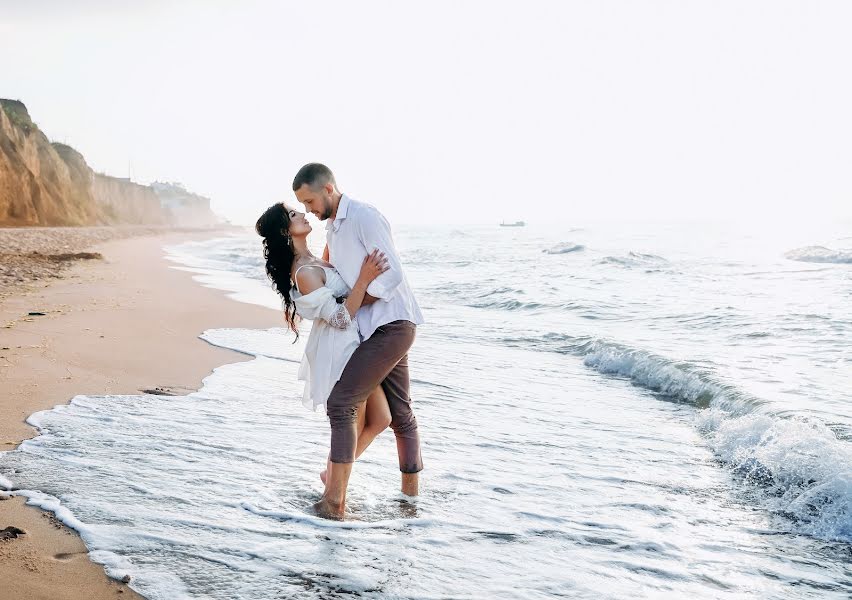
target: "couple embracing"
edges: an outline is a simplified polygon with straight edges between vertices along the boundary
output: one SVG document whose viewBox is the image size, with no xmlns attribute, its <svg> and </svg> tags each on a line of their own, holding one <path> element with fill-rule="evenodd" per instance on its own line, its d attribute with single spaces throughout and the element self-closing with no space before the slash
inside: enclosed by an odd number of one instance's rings
<svg viewBox="0 0 852 600">
<path fill-rule="evenodd" d="M 313 509 L 320 516 L 341 520 L 344 515 L 346 491 L 354 461 L 389 424 L 395 433 L 404 495 L 415 496 L 419 490 L 419 472 L 423 470 L 417 426 L 409 393 L 408 351 L 414 341 L 416 325 L 423 323 L 422 314 L 403 273 L 387 220 L 376 208 L 339 192 L 332 170 L 318 162 L 303 166 L 293 180 L 293 191 L 304 208 L 326 224 L 327 245 L 322 259 L 313 255 L 306 244 L 311 228 L 304 213 L 280 203 L 269 207 L 256 223 L 256 231 L 262 237 L 267 273 L 284 302 L 285 320 L 298 337 L 296 315 L 313 321 L 298 377 L 306 383 L 302 402 L 309 408 L 325 407 L 331 429 L 331 447 L 326 470 L 321 475 L 326 491 Z"/>
</svg>

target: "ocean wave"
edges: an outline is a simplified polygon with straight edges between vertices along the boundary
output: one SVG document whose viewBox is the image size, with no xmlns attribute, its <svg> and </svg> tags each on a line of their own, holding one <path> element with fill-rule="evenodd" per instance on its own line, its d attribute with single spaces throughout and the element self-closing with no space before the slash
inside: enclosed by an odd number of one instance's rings
<svg viewBox="0 0 852 600">
<path fill-rule="evenodd" d="M 602 373 L 626 377 L 635 385 L 645 388 L 671 399 L 692 404 L 699 408 L 715 407 L 726 410 L 730 414 L 748 414 L 764 402 L 748 396 L 734 387 L 714 380 L 712 376 L 697 366 L 684 362 L 676 362 L 643 350 L 634 349 L 612 342 L 595 340 L 579 345 L 574 352 L 583 357 L 584 364 Z"/>
<path fill-rule="evenodd" d="M 522 289 L 506 286 L 491 287 L 478 284 L 442 284 L 443 292 L 452 292 L 463 296 L 465 305 L 474 308 L 505 310 L 531 310 L 545 308 L 559 308 L 544 303 L 522 300 L 525 294 Z"/>
<path fill-rule="evenodd" d="M 543 253 L 552 254 L 562 254 L 581 251 L 585 249 L 585 246 L 571 242 L 560 242 L 549 248 L 542 251 Z"/>
<path fill-rule="evenodd" d="M 716 381 L 710 373 L 698 366 L 685 362 L 676 362 L 641 349 L 632 348 L 612 341 L 586 336 L 575 336 L 552 332 L 541 336 L 505 338 L 501 341 L 509 346 L 532 347 L 545 351 L 577 356 L 582 359 L 585 365 L 603 374 L 627 378 L 634 384 L 676 401 L 692 404 L 699 408 L 714 406 L 726 408 L 730 412 L 744 414 L 750 412 L 763 403 L 759 400 L 749 396 L 731 386 Z"/>
<path fill-rule="evenodd" d="M 585 365 L 603 374 L 627 378 L 632 384 L 673 400 L 694 405 L 698 410 L 695 424 L 718 459 L 755 492 L 763 505 L 771 511 L 787 518 L 795 531 L 830 541 L 852 541 L 852 447 L 824 423 L 814 417 L 773 414 L 768 401 L 750 396 L 734 386 L 723 383 L 702 367 L 686 362 L 677 362 L 647 351 L 604 340 L 553 333 L 538 337 L 505 339 L 507 344 L 531 346 L 581 357 Z"/>
<path fill-rule="evenodd" d="M 848 249 L 834 250 L 820 246 L 809 246 L 788 251 L 784 256 L 788 259 L 802 262 L 825 263 L 848 264 L 852 264 L 852 250 Z"/>
<path fill-rule="evenodd" d="M 571 311 L 583 318 L 598 320 L 599 319 L 613 319 L 621 317 L 614 314 L 608 314 L 599 310 L 601 303 L 592 303 L 579 300 L 573 300 L 561 303 L 549 303 L 519 300 L 516 296 L 524 293 L 520 290 L 511 290 L 507 288 L 502 288 L 505 292 L 484 293 L 474 295 L 472 300 L 464 305 L 474 308 L 505 310 L 515 311 L 522 310 Z M 513 297 L 505 298 L 494 297 L 500 293 L 510 293 Z"/>
<path fill-rule="evenodd" d="M 611 264 L 628 268 L 633 267 L 661 266 L 669 263 L 665 258 L 651 254 L 645 254 L 631 251 L 625 256 L 608 256 L 598 261 L 598 264 Z"/>
<path fill-rule="evenodd" d="M 525 302 L 513 299 L 505 299 L 503 300 L 493 300 L 468 304 L 468 306 L 475 308 L 495 309 L 506 310 L 531 310 L 544 308 L 548 308 L 549 306 L 545 304 L 534 302 Z"/>
<path fill-rule="evenodd" d="M 801 416 L 782 416 L 772 414 L 766 401 L 749 396 L 732 386 L 718 382 L 710 375 L 687 363 L 677 363 L 641 350 L 636 350 L 608 342 L 594 341 L 577 347 L 576 352 L 583 356 L 585 364 L 602 373 L 627 377 L 634 384 L 679 401 L 686 401 L 701 409 L 696 416 L 696 426 L 705 436 L 715 455 L 730 469 L 758 491 L 762 503 L 774 512 L 788 518 L 796 531 L 827 540 L 852 541 L 852 447 L 818 419 Z"/>
<path fill-rule="evenodd" d="M 817 419 L 804 416 L 784 418 L 768 414 L 756 414 L 733 417 L 717 409 L 709 409 L 698 414 L 699 427 L 706 435 L 714 452 L 737 475 L 760 491 L 761 501 L 774 512 L 790 519 L 797 531 L 825 540 L 852 542 L 852 448 L 849 443 L 839 439 L 831 429 Z"/>
<path fill-rule="evenodd" d="M 517 288 L 513 288 L 505 286 L 489 289 L 476 289 L 475 287 L 471 295 L 475 298 L 485 298 L 500 294 L 522 294 L 523 290 Z"/>
</svg>

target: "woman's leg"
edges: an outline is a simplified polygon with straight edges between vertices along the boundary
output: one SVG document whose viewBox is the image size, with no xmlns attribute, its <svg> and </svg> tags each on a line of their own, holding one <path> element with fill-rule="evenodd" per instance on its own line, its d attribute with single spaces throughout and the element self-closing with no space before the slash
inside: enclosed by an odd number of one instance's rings
<svg viewBox="0 0 852 600">
<path fill-rule="evenodd" d="M 381 386 L 378 386 L 370 395 L 367 400 L 365 410 L 359 412 L 364 412 L 364 419 L 363 426 L 359 426 L 359 434 L 356 447 L 356 459 L 360 456 L 378 435 L 383 431 L 389 427 L 391 420 L 391 415 L 387 399 Z"/>
<path fill-rule="evenodd" d="M 357 419 L 357 425 L 358 437 L 356 449 L 356 459 L 361 455 L 375 438 L 390 425 L 391 417 L 387 399 L 381 386 L 378 386 L 369 396 L 364 406 L 358 410 Z M 328 458 L 326 470 L 321 473 L 321 481 L 325 484 L 333 463 Z"/>
</svg>

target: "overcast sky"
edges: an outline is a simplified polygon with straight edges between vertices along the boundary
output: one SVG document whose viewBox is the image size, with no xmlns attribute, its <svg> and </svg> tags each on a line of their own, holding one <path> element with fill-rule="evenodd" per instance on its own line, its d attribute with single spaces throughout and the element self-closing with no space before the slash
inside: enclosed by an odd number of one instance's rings
<svg viewBox="0 0 852 600">
<path fill-rule="evenodd" d="M 251 223 L 272 201 L 294 201 L 289 185 L 301 164 L 317 160 L 331 166 L 344 192 L 377 205 L 395 222 L 494 222 L 503 219 L 571 223 L 597 217 L 678 217 L 852 214 L 852 2 L 646 1 L 387 2 L 173 1 L 0 0 L 0 97 L 22 99 L 45 134 L 80 150 L 94 169 L 140 181 L 176 180 L 213 199 L 215 210 L 237 222 Z"/>
</svg>

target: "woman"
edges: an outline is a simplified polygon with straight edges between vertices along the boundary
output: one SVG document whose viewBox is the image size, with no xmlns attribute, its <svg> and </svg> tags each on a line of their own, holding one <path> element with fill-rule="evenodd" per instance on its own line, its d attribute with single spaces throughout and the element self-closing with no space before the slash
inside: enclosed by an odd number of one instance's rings
<svg viewBox="0 0 852 600">
<path fill-rule="evenodd" d="M 263 239 L 266 272 L 284 303 L 284 315 L 289 328 L 299 337 L 295 316 L 314 321 L 297 377 L 305 383 L 302 403 L 311 410 L 323 406 L 360 340 L 355 315 L 363 300 L 368 284 L 389 268 L 385 256 L 377 250 L 366 258 L 354 287 L 351 291 L 331 264 L 314 256 L 307 247 L 307 237 L 312 229 L 304 214 L 279 203 L 267 208 L 256 224 L 256 231 Z M 368 397 L 365 410 L 359 411 L 356 459 L 366 449 L 376 436 L 390 425 L 391 415 L 384 392 L 380 385 Z M 320 473 L 324 485 L 333 463 L 327 460 L 327 470 Z"/>
</svg>

